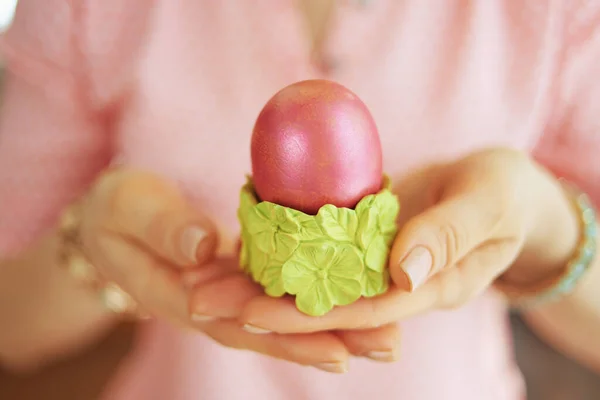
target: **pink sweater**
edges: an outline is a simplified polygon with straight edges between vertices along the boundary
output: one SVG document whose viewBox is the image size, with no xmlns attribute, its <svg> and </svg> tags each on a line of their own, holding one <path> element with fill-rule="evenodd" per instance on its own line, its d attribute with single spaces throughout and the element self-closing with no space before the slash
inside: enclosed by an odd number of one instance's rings
<svg viewBox="0 0 600 400">
<path fill-rule="evenodd" d="M 22 248 L 52 224 L 63 206 L 84 190 L 93 177 L 116 156 L 130 165 L 151 169 L 183 183 L 196 203 L 217 220 L 227 244 L 234 241 L 238 228 L 235 214 L 240 187 L 249 168 L 249 139 L 253 122 L 264 102 L 282 86 L 304 78 L 325 77 L 343 83 L 357 93 L 371 109 L 381 131 L 386 171 L 394 177 L 433 161 L 459 156 L 484 146 L 505 145 L 527 150 L 558 173 L 572 179 L 600 200 L 600 1 L 596 0 L 418 0 L 341 1 L 325 47 L 328 70 L 319 69 L 310 59 L 301 19 L 292 0 L 214 1 L 180 0 L 21 0 L 14 25 L 2 39 L 1 50 L 10 70 L 0 122 L 0 257 Z M 347 375 L 336 376 L 248 353 L 222 348 L 202 336 L 183 333 L 161 323 L 148 324 L 135 351 L 107 390 L 107 400 L 363 399 L 442 400 L 515 400 L 522 397 L 519 373 L 513 361 L 504 306 L 491 292 L 462 309 L 429 314 L 403 322 L 403 359 L 393 365 L 354 360 Z"/>
</svg>

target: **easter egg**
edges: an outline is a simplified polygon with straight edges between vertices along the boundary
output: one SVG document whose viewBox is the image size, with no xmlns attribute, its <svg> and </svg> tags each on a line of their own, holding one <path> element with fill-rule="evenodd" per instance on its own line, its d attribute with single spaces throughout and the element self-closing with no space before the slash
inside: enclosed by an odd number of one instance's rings
<svg viewBox="0 0 600 400">
<path fill-rule="evenodd" d="M 344 86 L 328 80 L 306 80 L 289 85 L 278 92 L 268 101 L 260 113 L 254 126 L 251 143 L 252 177 L 255 191 L 259 199 L 295 209 L 314 216 L 323 205 L 331 204 L 337 207 L 354 208 L 363 197 L 378 192 L 382 186 L 382 149 L 375 121 L 367 107 L 359 97 Z"/>
</svg>

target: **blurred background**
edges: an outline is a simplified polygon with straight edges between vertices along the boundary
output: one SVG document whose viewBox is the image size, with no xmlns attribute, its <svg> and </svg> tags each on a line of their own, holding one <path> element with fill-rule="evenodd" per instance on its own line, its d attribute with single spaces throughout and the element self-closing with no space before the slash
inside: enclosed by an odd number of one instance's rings
<svg viewBox="0 0 600 400">
<path fill-rule="evenodd" d="M 12 19 L 13 14 L 18 0 L 0 0 L 0 32 L 6 28 L 9 24 Z"/>
<path fill-rule="evenodd" d="M 95 398 L 118 364 L 131 348 L 136 326 L 124 325 L 87 353 L 59 363 L 34 374 L 26 376 L 15 376 L 0 370 L 0 400 L 86 400 Z M 536 338 L 517 315 L 511 315 L 515 345 L 515 354 L 525 376 L 528 392 L 528 400 L 600 400 L 600 378 L 557 353 Z M 8 28 L 18 0 L 0 0 L 0 33 Z M 0 95 L 2 84 L 2 61 L 0 57 Z"/>
</svg>

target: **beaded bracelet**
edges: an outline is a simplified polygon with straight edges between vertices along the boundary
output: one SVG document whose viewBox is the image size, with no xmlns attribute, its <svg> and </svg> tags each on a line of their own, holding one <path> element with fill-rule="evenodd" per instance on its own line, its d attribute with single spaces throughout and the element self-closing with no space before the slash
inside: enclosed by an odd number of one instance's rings
<svg viewBox="0 0 600 400">
<path fill-rule="evenodd" d="M 498 285 L 500 289 L 508 298 L 514 307 L 524 309 L 556 301 L 572 292 L 595 260 L 597 252 L 597 238 L 598 232 L 597 213 L 587 195 L 561 180 L 572 201 L 574 207 L 579 217 L 581 235 L 578 246 L 574 253 L 572 258 L 567 264 L 564 272 L 539 291 L 527 292 L 504 286 L 501 281 Z"/>
</svg>

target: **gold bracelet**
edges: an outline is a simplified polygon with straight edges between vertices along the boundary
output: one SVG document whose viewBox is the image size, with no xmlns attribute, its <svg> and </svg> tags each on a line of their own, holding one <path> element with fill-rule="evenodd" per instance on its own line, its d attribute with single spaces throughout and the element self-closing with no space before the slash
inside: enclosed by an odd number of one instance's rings
<svg viewBox="0 0 600 400">
<path fill-rule="evenodd" d="M 506 296 L 512 305 L 518 308 L 530 308 L 538 305 L 557 301 L 574 291 L 575 288 L 597 257 L 597 240 L 598 232 L 597 213 L 590 200 L 586 194 L 580 191 L 572 185 L 560 180 L 572 201 L 573 206 L 579 217 L 580 229 L 581 233 L 578 245 L 571 259 L 567 264 L 562 274 L 546 283 L 538 290 L 524 291 L 518 288 L 512 287 L 501 280 L 497 281 L 497 286 Z"/>
</svg>

